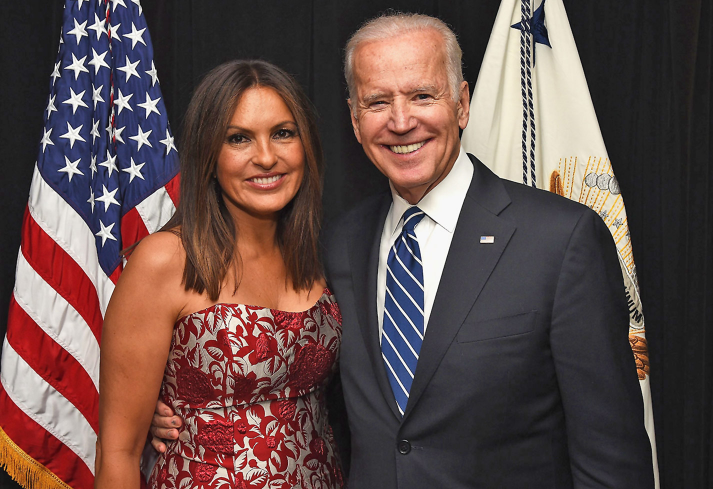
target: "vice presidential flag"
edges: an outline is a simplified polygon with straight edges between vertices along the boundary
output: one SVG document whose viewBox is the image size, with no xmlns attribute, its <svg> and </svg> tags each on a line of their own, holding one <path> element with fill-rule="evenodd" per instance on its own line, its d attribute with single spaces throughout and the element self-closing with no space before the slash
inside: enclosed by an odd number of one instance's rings
<svg viewBox="0 0 713 489">
<path fill-rule="evenodd" d="M 587 205 L 598 213 L 608 226 L 616 245 L 629 303 L 630 321 L 629 337 L 636 363 L 645 406 L 645 425 L 651 441 L 656 487 L 659 485 L 649 378 L 649 366 L 644 321 L 624 201 L 603 141 L 575 43 L 562 0 L 502 0 L 473 94 L 471 105 L 472 118 L 463 133 L 463 145 L 501 177 L 554 192 Z"/>
<path fill-rule="evenodd" d="M 173 213 L 178 191 L 177 155 L 157 77 L 150 38 L 139 0 L 66 0 L 58 55 L 50 79 L 43 131 L 22 230 L 22 242 L 17 262 L 16 283 L 11 301 L 0 375 L 0 463 L 13 478 L 26 488 L 92 488 L 98 415 L 99 353 L 103 316 L 122 267 L 120 251 L 163 225 Z"/>
</svg>

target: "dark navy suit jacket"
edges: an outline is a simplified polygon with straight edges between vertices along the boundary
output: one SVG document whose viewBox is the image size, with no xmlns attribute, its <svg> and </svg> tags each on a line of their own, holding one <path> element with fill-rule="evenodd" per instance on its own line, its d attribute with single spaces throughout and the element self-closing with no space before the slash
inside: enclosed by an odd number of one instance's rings
<svg viewBox="0 0 713 489">
<path fill-rule="evenodd" d="M 628 340 L 628 313 L 620 267 L 611 235 L 602 220 L 589 208 L 552 194 L 500 179 L 472 156 L 475 172 L 460 215 L 431 313 L 405 415 L 399 416 L 380 352 L 376 306 L 377 269 L 380 237 L 392 197 L 388 193 L 370 199 L 340 220 L 327 236 L 325 264 L 328 281 L 342 310 L 341 380 L 351 436 L 350 489 L 485 488 L 501 489 L 610 488 L 633 489 L 654 487 L 650 443 L 643 424 L 643 404 L 633 356 Z M 480 244 L 480 236 L 493 236 L 495 242 Z"/>
</svg>

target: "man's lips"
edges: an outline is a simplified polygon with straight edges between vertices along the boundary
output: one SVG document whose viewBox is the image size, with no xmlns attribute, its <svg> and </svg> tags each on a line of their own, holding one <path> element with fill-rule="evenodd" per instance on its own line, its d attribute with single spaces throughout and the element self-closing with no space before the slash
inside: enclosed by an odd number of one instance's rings
<svg viewBox="0 0 713 489">
<path fill-rule="evenodd" d="M 414 152 L 421 148 L 428 140 L 423 141 L 406 145 L 388 145 L 387 147 L 393 152 L 397 154 L 406 154 Z"/>
</svg>

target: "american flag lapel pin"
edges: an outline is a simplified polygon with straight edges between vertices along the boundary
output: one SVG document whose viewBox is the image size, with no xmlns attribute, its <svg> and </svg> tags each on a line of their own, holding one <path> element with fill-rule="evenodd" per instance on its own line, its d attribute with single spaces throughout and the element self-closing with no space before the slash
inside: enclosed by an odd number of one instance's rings
<svg viewBox="0 0 713 489">
<path fill-rule="evenodd" d="M 493 244 L 494 242 L 494 236 L 481 236 L 480 239 L 480 243 L 483 244 Z"/>
</svg>

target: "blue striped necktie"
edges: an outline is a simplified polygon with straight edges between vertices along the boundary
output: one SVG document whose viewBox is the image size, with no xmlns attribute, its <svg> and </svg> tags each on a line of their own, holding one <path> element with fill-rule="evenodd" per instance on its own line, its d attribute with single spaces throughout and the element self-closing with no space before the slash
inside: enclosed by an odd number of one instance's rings
<svg viewBox="0 0 713 489">
<path fill-rule="evenodd" d="M 424 335 L 424 284 L 420 248 L 414 231 L 415 227 L 426 214 L 415 206 L 408 209 L 403 216 L 403 228 L 389 252 L 387 264 L 385 304 L 381 343 L 382 355 L 390 382 L 399 410 L 402 416 L 406 407 Z"/>
</svg>

